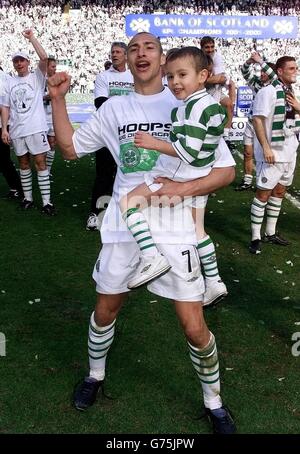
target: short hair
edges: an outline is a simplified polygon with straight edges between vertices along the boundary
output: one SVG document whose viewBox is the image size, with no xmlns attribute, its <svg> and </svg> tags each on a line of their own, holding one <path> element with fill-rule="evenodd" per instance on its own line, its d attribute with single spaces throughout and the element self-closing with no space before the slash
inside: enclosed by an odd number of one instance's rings
<svg viewBox="0 0 300 454">
<path fill-rule="evenodd" d="M 163 50 L 161 42 L 159 37 L 157 37 L 151 33 L 150 32 L 146 32 L 142 31 L 144 32 L 139 32 L 134 35 L 131 39 L 129 43 L 130 45 L 132 41 L 136 36 L 138 36 L 142 34 L 146 34 L 152 36 L 157 44 L 158 44 L 159 48 L 161 54 L 163 54 Z"/>
<path fill-rule="evenodd" d="M 127 52 L 127 46 L 125 42 L 119 41 L 114 41 L 111 45 L 111 50 L 115 47 L 119 47 L 124 49 L 125 53 Z"/>
<path fill-rule="evenodd" d="M 47 60 L 48 65 L 50 62 L 55 62 L 56 64 L 57 61 L 55 57 L 51 56 L 49 56 Z"/>
<path fill-rule="evenodd" d="M 275 66 L 276 72 L 279 68 L 283 68 L 287 62 L 294 61 L 295 63 L 296 59 L 294 57 L 288 56 L 282 56 L 284 57 L 280 57 L 276 62 Z"/>
<path fill-rule="evenodd" d="M 205 46 L 206 44 L 211 43 L 215 44 L 215 42 L 213 38 L 209 36 L 205 36 L 201 39 L 200 44 L 201 48 Z"/>
<path fill-rule="evenodd" d="M 208 69 L 212 59 L 208 59 L 203 51 L 197 47 L 193 46 L 187 46 L 180 48 L 174 49 L 169 54 L 166 59 L 166 63 L 182 58 L 189 57 L 193 60 L 196 72 L 199 72 L 204 69 Z"/>
</svg>

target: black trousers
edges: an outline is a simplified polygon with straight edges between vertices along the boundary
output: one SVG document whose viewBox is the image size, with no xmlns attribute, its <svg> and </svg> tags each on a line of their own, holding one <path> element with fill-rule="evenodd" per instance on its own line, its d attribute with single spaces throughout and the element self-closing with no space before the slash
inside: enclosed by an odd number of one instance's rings
<svg viewBox="0 0 300 454">
<path fill-rule="evenodd" d="M 92 191 L 91 212 L 98 214 L 100 210 L 96 208 L 96 204 L 99 197 L 106 195 L 111 195 L 113 190 L 113 186 L 117 170 L 117 166 L 110 152 L 107 148 L 103 148 L 96 151 L 95 155 L 96 157 L 96 175 Z"/>
<path fill-rule="evenodd" d="M 19 175 L 10 156 L 10 147 L 2 141 L 1 136 L 1 128 L 0 131 L 0 171 L 3 175 L 6 180 L 8 185 L 11 189 L 15 189 L 23 193 Z"/>
</svg>

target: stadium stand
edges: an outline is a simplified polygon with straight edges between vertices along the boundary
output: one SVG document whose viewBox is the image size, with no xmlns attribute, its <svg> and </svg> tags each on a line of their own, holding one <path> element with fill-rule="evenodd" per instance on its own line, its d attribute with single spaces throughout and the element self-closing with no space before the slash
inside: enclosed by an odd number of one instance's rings
<svg viewBox="0 0 300 454">
<path fill-rule="evenodd" d="M 49 55 L 55 56 L 59 62 L 58 69 L 65 69 L 72 75 L 72 82 L 71 91 L 77 95 L 92 93 L 94 85 L 95 76 L 109 56 L 110 45 L 112 41 L 128 41 L 125 32 L 125 15 L 132 13 L 151 13 L 156 12 L 184 14 L 265 15 L 300 15 L 300 2 L 275 0 L 240 0 L 236 1 L 228 0 L 220 2 L 211 0 L 193 1 L 174 0 L 158 1 L 104 0 L 84 1 L 80 0 L 67 2 L 60 0 L 35 0 L 30 2 L 13 0 L 0 0 L 0 22 L 2 33 L 2 41 L 0 51 L 0 60 L 4 71 L 12 71 L 10 57 L 12 53 L 20 48 L 22 42 L 21 31 L 27 27 L 33 27 L 36 33 Z M 240 67 L 244 61 L 245 56 L 253 49 L 253 39 L 232 39 L 227 40 L 221 39 L 216 39 L 216 45 L 221 50 L 226 66 L 227 72 L 235 83 L 239 85 L 244 83 L 240 71 Z M 296 40 L 279 40 L 273 39 L 264 41 L 261 46 L 267 59 L 273 61 L 283 54 L 290 54 L 300 59 L 300 48 Z M 165 50 L 184 45 L 199 45 L 199 38 L 163 38 L 162 43 Z M 29 47 L 33 65 L 35 63 L 35 56 Z"/>
</svg>

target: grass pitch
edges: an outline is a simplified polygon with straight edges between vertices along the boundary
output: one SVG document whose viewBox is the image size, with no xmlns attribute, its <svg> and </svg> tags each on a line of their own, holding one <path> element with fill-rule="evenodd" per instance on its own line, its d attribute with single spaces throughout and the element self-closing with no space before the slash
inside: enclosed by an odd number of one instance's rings
<svg viewBox="0 0 300 454">
<path fill-rule="evenodd" d="M 115 341 L 110 352 L 107 371 L 106 392 L 113 400 L 101 397 L 89 411 L 81 414 L 71 407 L 71 398 L 74 385 L 87 371 L 87 330 L 89 317 L 95 302 L 95 293 L 91 273 L 100 245 L 98 232 L 85 231 L 94 174 L 93 156 L 74 162 L 64 162 L 57 153 L 53 169 L 53 197 L 58 213 L 56 217 L 51 218 L 41 215 L 39 193 L 35 191 L 36 209 L 23 213 L 15 201 L 0 199 L 1 232 L 0 313 L 0 332 L 5 335 L 6 356 L 0 356 L 0 433 L 26 433 L 169 434 L 198 434 L 211 433 L 207 420 L 197 420 L 202 408 L 201 389 L 187 353 L 187 347 L 170 302 L 149 293 L 144 288 L 132 293 L 119 316 Z M 206 311 L 207 323 L 216 336 L 220 359 L 223 401 L 229 405 L 235 417 L 239 433 L 270 434 L 280 433 L 293 434 L 299 433 L 300 415 L 299 356 L 292 356 L 292 334 L 300 330 L 299 249 L 300 211 L 285 200 L 278 227 L 282 234 L 293 243 L 288 248 L 264 244 L 261 256 L 251 256 L 248 251 L 250 236 L 250 207 L 253 191 L 238 193 L 233 190 L 241 177 L 241 164 L 238 158 L 236 182 L 209 199 L 206 218 L 206 228 L 216 244 L 220 272 L 229 289 L 229 296 L 218 307 Z M 297 196 L 300 188 L 299 164 L 292 191 Z M 0 175 L 0 195 L 8 191 L 4 180 Z"/>
</svg>

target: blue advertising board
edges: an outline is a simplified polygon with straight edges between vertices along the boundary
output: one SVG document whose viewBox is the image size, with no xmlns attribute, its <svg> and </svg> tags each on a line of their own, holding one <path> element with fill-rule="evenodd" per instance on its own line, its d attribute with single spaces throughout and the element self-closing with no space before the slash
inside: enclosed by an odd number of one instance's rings
<svg viewBox="0 0 300 454">
<path fill-rule="evenodd" d="M 132 36 L 139 32 L 149 32 L 159 37 L 201 37 L 207 35 L 222 38 L 254 38 L 258 39 L 277 38 L 286 39 L 297 38 L 298 32 L 298 21 L 297 17 L 291 16 L 233 16 L 213 15 L 209 16 L 203 15 L 187 15 L 165 14 L 131 14 L 126 16 L 126 32 L 127 36 Z"/>
<path fill-rule="evenodd" d="M 243 117 L 247 116 L 251 108 L 253 99 L 253 93 L 251 88 L 247 86 L 239 86 L 237 90 L 236 112 L 237 117 Z"/>
</svg>

